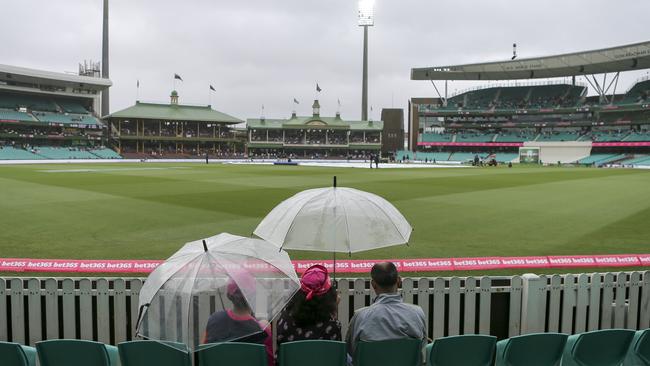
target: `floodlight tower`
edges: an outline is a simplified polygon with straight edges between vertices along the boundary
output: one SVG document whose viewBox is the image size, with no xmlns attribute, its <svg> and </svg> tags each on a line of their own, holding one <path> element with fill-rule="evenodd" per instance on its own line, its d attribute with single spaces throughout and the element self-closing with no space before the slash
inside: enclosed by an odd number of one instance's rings
<svg viewBox="0 0 650 366">
<path fill-rule="evenodd" d="M 359 26 L 363 27 L 364 31 L 363 58 L 362 94 L 362 103 L 361 120 L 368 120 L 368 27 L 373 26 L 374 24 L 374 0 L 359 0 L 358 21 Z"/>
<path fill-rule="evenodd" d="M 108 79 L 109 77 L 109 33 L 108 12 L 109 14 L 108 5 L 108 0 L 103 0 L 103 18 L 102 41 L 102 50 L 101 77 Z M 101 92 L 101 115 L 104 116 L 109 114 L 109 93 L 108 88 Z"/>
</svg>

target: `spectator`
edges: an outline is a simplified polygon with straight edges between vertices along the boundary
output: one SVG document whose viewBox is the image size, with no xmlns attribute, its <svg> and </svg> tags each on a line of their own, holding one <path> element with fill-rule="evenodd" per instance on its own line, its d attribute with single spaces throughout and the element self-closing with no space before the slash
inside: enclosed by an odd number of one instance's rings
<svg viewBox="0 0 650 366">
<path fill-rule="evenodd" d="M 264 344 L 266 348 L 269 364 L 273 366 L 272 339 L 270 327 L 254 318 L 250 307 L 246 299 L 238 285 L 232 279 L 227 283 L 226 295 L 233 305 L 233 309 L 217 311 L 209 317 L 204 337 L 203 343 L 217 343 L 227 341 Z M 242 277 L 246 286 L 253 288 L 255 285 L 253 277 Z"/>
<path fill-rule="evenodd" d="M 277 344 L 302 340 L 333 340 L 338 341 L 342 340 L 341 325 L 337 318 L 337 309 L 338 297 L 335 289 L 331 284 L 327 269 L 320 265 L 314 265 L 305 271 L 300 279 L 301 289 L 296 294 L 280 316 L 277 325 Z"/>
<path fill-rule="evenodd" d="M 353 355 L 359 341 L 376 341 L 406 338 L 420 339 L 424 348 L 427 338 L 424 310 L 417 306 L 404 303 L 401 296 L 398 292 L 398 288 L 401 282 L 396 266 L 391 262 L 376 263 L 371 270 L 371 285 L 377 295 L 372 305 L 357 310 L 351 320 L 346 338 L 348 352 Z"/>
</svg>

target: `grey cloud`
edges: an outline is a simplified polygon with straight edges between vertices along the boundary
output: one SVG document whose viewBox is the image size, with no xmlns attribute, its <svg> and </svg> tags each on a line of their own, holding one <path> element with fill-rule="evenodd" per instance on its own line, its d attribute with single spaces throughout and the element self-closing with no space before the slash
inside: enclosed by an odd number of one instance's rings
<svg viewBox="0 0 650 366">
<path fill-rule="evenodd" d="M 291 113 L 293 97 L 300 99 L 299 113 L 309 113 L 317 81 L 322 86 L 321 101 L 323 113 L 333 114 L 337 108 L 337 99 L 341 99 L 343 116 L 350 118 L 359 118 L 362 31 L 356 24 L 356 0 L 257 0 L 235 1 L 213 0 L 112 0 L 110 4 L 112 111 L 128 107 L 136 98 L 136 80 L 140 79 L 139 99 L 166 102 L 173 86 L 172 73 L 180 73 L 186 82 L 176 84 L 182 102 L 207 104 L 209 100 L 208 85 L 213 84 L 217 90 L 212 96 L 213 107 L 242 118 L 257 117 L 263 103 L 267 117 L 285 116 Z M 505 59 L 510 56 L 512 42 L 518 42 L 520 58 L 605 47 L 647 40 L 647 19 L 650 3 L 642 0 L 615 2 L 600 0 L 547 1 L 513 0 L 472 1 L 376 0 L 376 26 L 370 29 L 370 104 L 374 106 L 374 118 L 378 118 L 381 107 L 406 107 L 409 97 L 435 95 L 430 83 L 409 80 L 410 67 L 417 67 Z M 4 49 L 0 63 L 60 71 L 74 71 L 79 60 L 101 58 L 101 0 L 23 0 L 4 3 L 2 29 Z M 624 90 L 643 72 L 623 75 L 620 85 Z M 449 85 L 450 92 L 476 85 L 470 82 L 454 82 Z"/>
</svg>

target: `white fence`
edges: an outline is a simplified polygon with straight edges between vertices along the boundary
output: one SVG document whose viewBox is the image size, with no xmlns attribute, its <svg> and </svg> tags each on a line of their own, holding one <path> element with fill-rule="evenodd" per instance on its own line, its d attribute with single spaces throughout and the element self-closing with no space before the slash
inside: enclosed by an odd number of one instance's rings
<svg viewBox="0 0 650 366">
<path fill-rule="evenodd" d="M 552 332 L 577 333 L 589 330 L 613 328 L 650 329 L 650 271 L 573 275 L 493 277 L 407 278 L 403 280 L 401 291 L 405 301 L 419 305 L 426 313 L 429 338 L 463 334 L 492 334 L 502 338 L 533 332 Z M 144 279 L 136 278 L 0 278 L 0 341 L 10 341 L 31 345 L 43 339 L 72 338 L 93 340 L 113 344 L 132 339 L 138 314 L 138 295 Z M 345 333 L 350 319 L 356 309 L 369 305 L 373 295 L 368 279 L 339 279 L 338 288 L 341 295 L 339 314 Z"/>
</svg>

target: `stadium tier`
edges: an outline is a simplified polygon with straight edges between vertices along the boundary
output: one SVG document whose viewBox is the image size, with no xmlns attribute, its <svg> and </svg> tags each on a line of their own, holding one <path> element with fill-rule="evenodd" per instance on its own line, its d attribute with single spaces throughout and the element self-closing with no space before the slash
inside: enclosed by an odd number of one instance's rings
<svg viewBox="0 0 650 366">
<path fill-rule="evenodd" d="M 0 160 L 67 159 L 83 159 L 120 158 L 118 154 L 107 152 L 105 147 L 108 143 L 105 125 L 100 120 L 100 110 L 99 96 L 112 84 L 110 80 L 86 75 L 92 74 L 75 75 L 4 65 L 0 65 L 0 147 L 4 148 L 0 156 Z"/>
<path fill-rule="evenodd" d="M 59 160 L 90 159 L 121 159 L 122 157 L 113 150 L 106 148 L 88 149 L 84 148 L 64 147 L 38 146 L 25 146 L 21 147 L 7 146 L 0 146 L 0 160 L 42 160 L 46 159 Z"/>
<path fill-rule="evenodd" d="M 637 81 L 626 93 L 612 96 L 587 96 L 587 86 L 562 83 L 535 85 L 491 86 L 459 93 L 445 102 L 444 98 L 413 98 L 410 102 L 410 135 L 408 141 L 409 151 L 426 152 L 433 149 L 451 154 L 450 160 L 470 160 L 463 153 L 479 154 L 486 156 L 493 154 L 499 162 L 518 161 L 508 155 L 502 159 L 498 154 L 517 154 L 520 147 L 535 145 L 546 146 L 546 150 L 563 143 L 584 146 L 590 143 L 592 158 L 589 151 L 567 155 L 565 160 L 547 155 L 548 163 L 570 162 L 588 165 L 598 165 L 609 164 L 633 155 L 650 153 L 650 81 L 646 78 Z M 611 156 L 617 158 L 612 161 L 604 158 Z"/>
<path fill-rule="evenodd" d="M 515 86 L 505 87 L 492 87 L 464 92 L 449 98 L 446 107 L 438 107 L 445 109 L 482 110 L 507 110 L 530 109 L 563 108 L 577 106 L 586 92 L 586 88 L 582 86 L 576 86 L 565 84 L 557 84 L 555 85 Z"/>
</svg>

